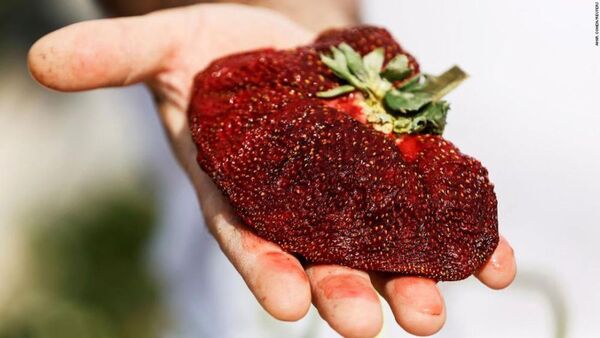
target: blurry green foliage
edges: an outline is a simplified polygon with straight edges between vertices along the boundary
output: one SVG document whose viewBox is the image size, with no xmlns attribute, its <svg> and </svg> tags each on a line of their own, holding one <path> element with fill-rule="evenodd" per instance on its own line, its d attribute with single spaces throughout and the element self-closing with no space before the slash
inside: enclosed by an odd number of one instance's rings
<svg viewBox="0 0 600 338">
<path fill-rule="evenodd" d="M 28 295 L 20 295 L 11 316 L 0 318 L 0 338 L 119 338 L 156 337 L 164 320 L 157 284 L 146 266 L 146 250 L 156 219 L 154 202 L 151 195 L 129 192 L 109 193 L 81 204 L 64 213 L 46 218 L 32 228 L 32 245 L 34 264 L 35 286 Z"/>
</svg>

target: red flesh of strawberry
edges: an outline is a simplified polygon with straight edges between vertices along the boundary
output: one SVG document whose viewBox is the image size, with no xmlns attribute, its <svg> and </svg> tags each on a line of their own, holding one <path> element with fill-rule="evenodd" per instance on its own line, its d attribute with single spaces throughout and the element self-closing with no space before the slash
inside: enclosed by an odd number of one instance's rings
<svg viewBox="0 0 600 338">
<path fill-rule="evenodd" d="M 216 61 L 196 76 L 189 112 L 192 134 L 198 148 L 198 162 L 229 200 L 242 221 L 260 236 L 313 263 L 339 264 L 359 269 L 423 276 L 439 280 L 456 280 L 468 277 L 488 259 L 498 243 L 496 198 L 485 168 L 476 160 L 463 154 L 439 135 L 414 135 L 390 137 L 369 127 L 355 100 L 363 99 L 360 94 L 353 93 L 334 100 L 316 98 L 316 93 L 339 85 L 339 81 L 320 60 L 319 54 L 344 41 L 362 55 L 378 47 L 385 47 L 386 62 L 401 52 L 409 57 L 414 73 L 418 73 L 418 65 L 413 57 L 405 53 L 385 30 L 370 26 L 324 32 L 313 45 L 285 51 L 267 49 L 229 56 Z"/>
</svg>

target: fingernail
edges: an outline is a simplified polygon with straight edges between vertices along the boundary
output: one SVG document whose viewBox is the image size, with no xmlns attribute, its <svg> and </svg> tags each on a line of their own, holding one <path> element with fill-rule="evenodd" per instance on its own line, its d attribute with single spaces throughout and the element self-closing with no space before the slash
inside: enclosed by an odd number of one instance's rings
<svg viewBox="0 0 600 338">
<path fill-rule="evenodd" d="M 496 270 L 502 270 L 504 266 L 507 262 L 512 261 L 512 257 L 514 253 L 512 248 L 505 239 L 501 235 L 500 240 L 498 247 L 500 249 L 493 253 L 489 261 L 492 267 Z"/>
</svg>

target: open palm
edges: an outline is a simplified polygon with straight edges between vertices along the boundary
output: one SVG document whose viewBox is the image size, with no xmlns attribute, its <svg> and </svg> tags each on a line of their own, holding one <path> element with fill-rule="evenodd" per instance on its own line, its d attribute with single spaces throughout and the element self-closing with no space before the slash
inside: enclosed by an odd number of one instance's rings
<svg viewBox="0 0 600 338">
<path fill-rule="evenodd" d="M 406 331 L 423 336 L 434 333 L 442 327 L 446 315 L 443 299 L 434 281 L 425 278 L 394 276 L 370 273 L 334 265 L 311 265 L 303 267 L 297 259 L 280 249 L 276 244 L 263 240 L 246 229 L 232 212 L 227 202 L 195 162 L 196 150 L 189 131 L 186 112 L 193 76 L 215 58 L 232 53 L 262 47 L 286 48 L 311 41 L 312 34 L 274 12 L 238 5 L 198 5 L 157 12 L 138 17 L 98 20 L 80 23 L 63 28 L 40 39 L 30 50 L 29 65 L 34 77 L 45 86 L 62 91 L 76 91 L 113 86 L 123 86 L 139 82 L 145 82 L 155 95 L 161 119 L 177 158 L 193 182 L 208 226 L 223 251 L 241 275 L 261 305 L 273 316 L 282 320 L 297 320 L 306 315 L 312 301 L 323 318 L 339 333 L 348 337 L 365 337 L 377 335 L 382 325 L 382 312 L 377 290 L 389 303 L 398 322 Z M 506 287 L 513 280 L 516 268 L 512 248 L 503 238 L 490 260 L 476 275 L 483 283 L 494 289 Z"/>
</svg>

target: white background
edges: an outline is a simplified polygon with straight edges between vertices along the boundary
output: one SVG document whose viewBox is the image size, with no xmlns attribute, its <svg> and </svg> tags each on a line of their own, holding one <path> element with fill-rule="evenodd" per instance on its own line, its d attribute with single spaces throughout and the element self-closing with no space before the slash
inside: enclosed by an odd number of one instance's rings
<svg viewBox="0 0 600 338">
<path fill-rule="evenodd" d="M 497 293 L 459 283 L 445 284 L 449 321 L 439 337 L 551 337 L 557 323 L 550 306 L 553 297 L 565 302 L 566 312 L 558 317 L 566 319 L 567 337 L 598 337 L 600 330 L 600 291 L 598 287 L 600 270 L 600 48 L 594 45 L 594 1 L 580 0 L 476 1 L 402 1 L 363 1 L 365 21 L 389 28 L 401 44 L 418 58 L 424 71 L 438 73 L 456 62 L 470 74 L 470 79 L 448 97 L 452 105 L 445 135 L 465 152 L 474 155 L 485 164 L 496 187 L 499 203 L 500 230 L 515 247 L 520 274 L 513 288 Z"/>
<path fill-rule="evenodd" d="M 498 195 L 500 228 L 516 249 L 519 271 L 515 284 L 505 291 L 492 292 L 473 280 L 440 284 L 446 297 L 448 321 L 438 337 L 554 337 L 557 326 L 563 326 L 568 337 L 597 337 L 600 331 L 600 225 L 600 47 L 594 46 L 594 0 L 510 0 L 499 1 L 363 0 L 364 21 L 389 28 L 403 46 L 417 57 L 425 71 L 437 74 L 456 62 L 471 74 L 470 79 L 448 97 L 452 104 L 446 136 L 467 153 L 477 157 L 488 167 Z M 231 337 L 250 338 L 337 337 L 312 311 L 305 320 L 293 324 L 276 322 L 264 313 L 202 225 L 197 203 L 187 180 L 174 163 L 154 114 L 151 99 L 141 87 L 67 95 L 44 91 L 31 81 L 21 57 L 15 56 L 16 67 L 5 67 L 0 88 L 0 184 L 4 194 L 0 194 L 0 304 L 20 285 L 19 230 L 12 218 L 15 210 L 28 210 L 26 206 L 79 198 L 88 189 L 96 189 L 105 182 L 125 182 L 142 169 L 152 168 L 160 179 L 164 209 L 162 227 L 156 238 L 154 256 L 166 283 L 169 303 L 178 323 L 166 337 Z M 96 16 L 87 1 L 48 1 L 58 8 L 81 7 L 77 12 Z M 382 337 L 406 337 L 388 313 Z"/>
<path fill-rule="evenodd" d="M 407 1 L 363 1 L 363 18 L 365 22 L 388 28 L 402 45 L 416 56 L 425 72 L 439 73 L 453 64 L 460 64 L 472 77 L 448 97 L 452 104 L 445 136 L 467 153 L 477 157 L 489 169 L 499 200 L 500 231 L 509 239 L 516 251 L 519 272 L 515 284 L 504 291 L 491 291 L 472 278 L 464 282 L 440 284 L 447 300 L 448 320 L 438 337 L 597 337 L 600 331 L 600 291 L 597 286 L 600 274 L 600 48 L 594 45 L 594 2 L 561 0 L 495 1 L 466 0 L 462 1 Z M 276 323 L 260 312 L 235 273 L 218 253 L 209 258 L 203 258 L 203 269 L 212 273 L 195 272 L 202 283 L 192 285 L 193 290 L 180 288 L 175 293 L 189 309 L 180 318 L 188 318 L 189 330 L 209 328 L 228 337 L 337 337 L 326 325 L 319 325 L 313 310 L 305 321 L 293 324 Z M 409 336 L 396 325 L 389 311 L 381 337 Z M 221 317 L 215 310 L 240 318 L 234 325 L 218 324 Z M 226 294 L 228 299 L 236 298 L 237 307 L 233 308 L 220 296 Z M 208 237 L 204 237 L 204 249 L 214 245 Z M 199 325 L 197 318 L 201 318 L 212 325 Z M 312 333 L 306 333 L 307 327 L 314 327 Z"/>
</svg>

